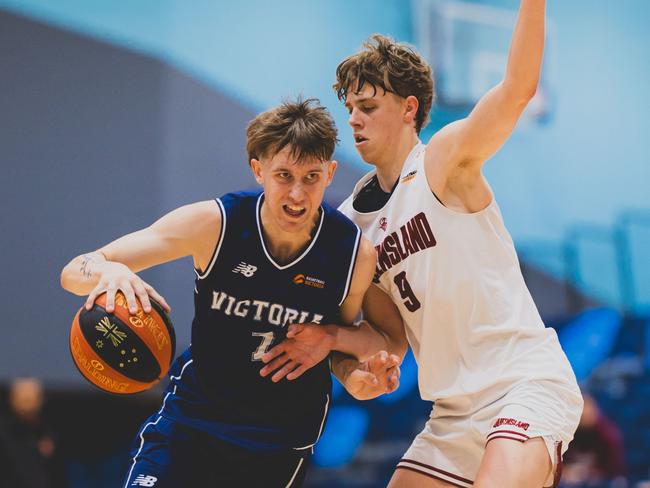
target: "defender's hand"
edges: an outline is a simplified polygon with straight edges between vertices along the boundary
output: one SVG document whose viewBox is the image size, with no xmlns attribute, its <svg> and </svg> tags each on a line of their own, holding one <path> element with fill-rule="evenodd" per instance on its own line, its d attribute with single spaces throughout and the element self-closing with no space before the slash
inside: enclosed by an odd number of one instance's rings
<svg viewBox="0 0 650 488">
<path fill-rule="evenodd" d="M 395 391 L 399 386 L 400 371 L 399 366 L 400 360 L 398 356 L 392 354 L 390 355 L 385 351 L 381 351 L 362 363 L 346 377 L 344 384 L 345 388 L 355 398 L 361 400 L 368 400 Z"/>
<path fill-rule="evenodd" d="M 85 303 L 86 310 L 91 310 L 96 298 L 103 292 L 107 292 L 106 303 L 106 311 L 110 313 L 114 312 L 115 296 L 117 290 L 121 290 L 127 301 L 129 312 L 134 315 L 137 311 L 137 306 L 136 295 L 139 300 L 145 313 L 151 313 L 151 305 L 149 295 L 153 298 L 169 313 L 170 307 L 162 296 L 150 285 L 143 280 L 126 266 L 120 263 L 107 261 L 100 264 L 101 277 L 97 285 L 90 293 Z"/>
<path fill-rule="evenodd" d="M 260 371 L 261 376 L 266 376 L 275 371 L 271 381 L 277 382 L 286 376 L 288 380 L 296 379 L 309 369 L 324 360 L 330 353 L 335 340 L 328 326 L 316 324 L 291 324 L 288 329 L 287 338 L 281 343 L 274 347 L 262 356 L 262 360 L 266 365 Z"/>
</svg>

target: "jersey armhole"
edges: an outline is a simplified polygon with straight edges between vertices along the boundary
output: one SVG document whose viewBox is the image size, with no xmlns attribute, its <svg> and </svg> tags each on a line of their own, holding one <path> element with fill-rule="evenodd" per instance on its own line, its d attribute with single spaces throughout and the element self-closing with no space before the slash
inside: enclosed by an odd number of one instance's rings
<svg viewBox="0 0 650 488">
<path fill-rule="evenodd" d="M 194 270 L 198 279 L 201 280 L 205 279 L 210 273 L 217 259 L 222 245 L 225 237 L 226 229 L 226 213 L 223 204 L 219 198 L 216 198 L 215 200 L 218 206 L 221 216 L 221 230 L 219 238 L 212 256 L 205 271 L 201 273 L 195 267 Z"/>
<path fill-rule="evenodd" d="M 341 306 L 347 297 L 349 292 L 350 287 L 353 274 L 353 271 L 355 267 L 359 249 L 360 240 L 362 235 L 361 230 L 358 225 L 355 224 L 357 231 L 354 248 L 351 257 L 346 283 L 342 297 L 338 305 Z"/>
</svg>

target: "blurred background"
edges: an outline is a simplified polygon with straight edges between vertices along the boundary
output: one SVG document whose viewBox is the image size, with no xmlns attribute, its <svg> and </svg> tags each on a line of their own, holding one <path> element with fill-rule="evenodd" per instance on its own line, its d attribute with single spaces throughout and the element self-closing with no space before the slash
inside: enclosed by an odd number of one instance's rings
<svg viewBox="0 0 650 488">
<path fill-rule="evenodd" d="M 368 169 L 355 152 L 346 112 L 331 89 L 337 62 L 356 51 L 367 37 L 376 31 L 416 45 L 434 67 L 439 98 L 421 138 L 426 141 L 443 125 L 466 115 L 479 96 L 502 78 L 518 0 L 314 0 L 248 1 L 113 0 L 0 0 L 0 207 L 3 322 L 0 359 L 0 487 L 118 487 L 127 467 L 129 446 L 142 420 L 159 407 L 160 389 L 124 399 L 100 393 L 84 381 L 71 362 L 67 340 L 72 317 L 83 301 L 59 288 L 59 271 L 72 257 L 146 225 L 174 207 L 255 186 L 245 156 L 245 125 L 255 114 L 298 94 L 319 98 L 333 113 L 340 131 L 339 170 L 326 198 L 337 205 Z M 650 486 L 650 229 L 650 3 L 645 0 L 598 1 L 590 0 L 548 1 L 548 37 L 541 88 L 507 145 L 484 167 L 518 249 L 524 275 L 546 324 L 556 328 L 586 396 L 587 406 L 576 440 L 566 458 L 564 486 Z M 305 486 L 312 487 L 384 487 L 396 463 L 424 423 L 432 405 L 419 399 L 414 361 L 409 355 L 403 364 L 402 385 L 396 393 L 367 403 L 357 403 L 336 387 L 336 401 Z M 194 273 L 188 259 L 142 273 L 172 304 L 180 354 L 189 342 Z"/>
</svg>

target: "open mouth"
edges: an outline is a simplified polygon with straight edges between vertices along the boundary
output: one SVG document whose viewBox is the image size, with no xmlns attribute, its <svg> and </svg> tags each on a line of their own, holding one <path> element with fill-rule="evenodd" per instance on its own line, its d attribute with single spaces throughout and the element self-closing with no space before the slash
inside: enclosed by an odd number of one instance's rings
<svg viewBox="0 0 650 488">
<path fill-rule="evenodd" d="M 303 207 L 296 206 L 284 204 L 283 207 L 284 212 L 290 216 L 295 218 L 300 217 L 306 212 L 306 209 Z"/>
<path fill-rule="evenodd" d="M 356 146 L 357 145 L 361 144 L 369 139 L 359 135 L 355 135 L 354 138 Z"/>
</svg>

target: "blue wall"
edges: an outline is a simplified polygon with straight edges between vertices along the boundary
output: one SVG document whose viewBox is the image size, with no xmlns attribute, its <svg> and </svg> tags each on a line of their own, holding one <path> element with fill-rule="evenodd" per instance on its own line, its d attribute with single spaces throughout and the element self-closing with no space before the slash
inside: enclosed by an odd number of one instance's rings
<svg viewBox="0 0 650 488">
<path fill-rule="evenodd" d="M 308 96 L 317 96 L 335 115 L 339 128 L 344 129 L 346 114 L 331 88 L 334 81 L 334 69 L 340 60 L 354 51 L 371 33 L 380 32 L 402 39 L 411 39 L 411 11 L 409 2 L 402 0 L 382 0 L 380 9 L 374 0 L 338 0 L 316 1 L 284 0 L 278 3 L 264 0 L 232 1 L 197 0 L 190 3 L 179 0 L 129 2 L 110 0 L 87 2 L 80 0 L 62 0 L 55 2 L 44 0 L 0 0 L 0 7 L 157 57 L 212 85 L 257 112 L 275 105 L 284 97 L 302 93 Z M 351 137 L 344 137 L 342 141 L 343 150 L 350 156 L 354 153 Z"/>
<path fill-rule="evenodd" d="M 568 273 L 562 256 L 564 242 L 575 224 L 589 223 L 609 228 L 623 209 L 650 207 L 647 184 L 650 179 L 650 151 L 648 113 L 650 106 L 650 3 L 644 0 L 625 0 L 621 2 L 595 2 L 591 0 L 573 0 L 569 2 L 549 2 L 548 11 L 553 24 L 546 69 L 553 87 L 554 118 L 546 125 L 522 124 L 486 169 L 515 241 L 530 251 L 523 256 L 557 277 Z M 190 3 L 177 1 L 57 0 L 0 0 L 0 6 L 157 57 L 212 85 L 254 112 L 277 103 L 282 97 L 300 92 L 319 97 L 333 111 L 341 131 L 341 153 L 346 160 L 361 166 L 346 127 L 346 114 L 331 90 L 334 68 L 342 57 L 354 51 L 371 32 L 383 32 L 407 41 L 414 41 L 413 26 L 422 13 L 412 6 L 424 3 L 395 0 L 349 2 L 344 0 L 268 2 L 261 0 L 219 2 L 204 0 Z M 586 254 L 588 266 L 616 266 L 602 253 Z M 594 292 L 600 298 L 617 304 L 620 290 L 614 285 L 609 289 Z M 517 9 L 518 0 L 484 0 L 476 3 Z M 434 116 L 432 130 L 448 119 Z M 616 268 L 607 273 L 616 275 Z"/>
</svg>

